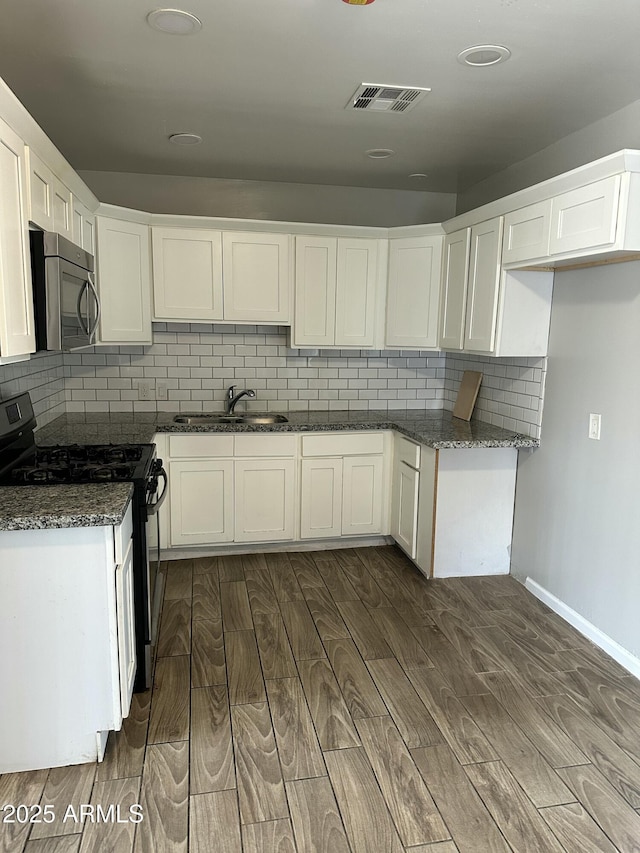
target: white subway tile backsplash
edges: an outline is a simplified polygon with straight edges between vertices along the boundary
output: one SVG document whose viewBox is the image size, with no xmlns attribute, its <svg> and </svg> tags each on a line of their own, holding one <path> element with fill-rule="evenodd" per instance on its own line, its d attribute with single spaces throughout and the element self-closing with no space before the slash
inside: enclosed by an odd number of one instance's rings
<svg viewBox="0 0 640 853">
<path fill-rule="evenodd" d="M 547 359 L 495 359 L 451 353 L 423 353 L 410 351 L 300 350 L 290 348 L 286 327 L 234 326 L 170 323 L 155 324 L 153 345 L 101 348 L 80 353 L 39 355 L 26 362 L 0 368 L 0 396 L 5 397 L 29 389 L 40 426 L 66 411 L 221 411 L 227 386 L 234 384 L 255 389 L 257 398 L 243 400 L 241 405 L 251 410 L 305 409 L 452 409 L 464 369 L 480 370 L 484 376 L 473 417 L 538 437 L 540 428 Z M 140 400 L 139 379 L 150 379 L 152 400 Z M 168 400 L 155 400 L 157 379 L 166 381 Z"/>
</svg>

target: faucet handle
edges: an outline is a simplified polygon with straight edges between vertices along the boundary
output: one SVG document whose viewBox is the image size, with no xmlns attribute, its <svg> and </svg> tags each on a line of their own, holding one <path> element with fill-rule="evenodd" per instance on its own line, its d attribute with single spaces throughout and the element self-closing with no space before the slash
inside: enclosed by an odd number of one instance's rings
<svg viewBox="0 0 640 853">
<path fill-rule="evenodd" d="M 227 390 L 227 397 L 231 398 L 233 395 L 234 390 L 236 387 L 236 385 L 231 385 Z"/>
</svg>

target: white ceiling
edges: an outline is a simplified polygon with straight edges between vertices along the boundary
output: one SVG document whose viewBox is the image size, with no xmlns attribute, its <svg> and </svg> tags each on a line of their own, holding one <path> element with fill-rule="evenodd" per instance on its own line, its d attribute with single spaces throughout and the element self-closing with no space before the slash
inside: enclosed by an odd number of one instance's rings
<svg viewBox="0 0 640 853">
<path fill-rule="evenodd" d="M 146 23 L 146 14 L 162 5 L 151 0 L 4 0 L 0 30 L 0 74 L 76 169 L 133 172 L 453 192 L 459 191 L 640 98 L 640 1 L 630 0 L 377 0 L 369 6 L 350 6 L 339 0 L 171 0 L 202 19 L 202 31 L 191 36 L 172 36 L 154 31 Z M 428 87 L 433 91 L 411 112 L 399 114 L 348 112 L 343 107 L 361 82 Z M 455 58 L 463 48 L 484 42 L 508 45 L 513 57 L 504 64 L 482 69 L 460 65 Z M 168 143 L 169 134 L 192 131 L 204 137 L 200 146 L 180 147 Z M 395 157 L 381 161 L 367 160 L 364 150 L 379 147 L 395 149 Z M 414 172 L 428 172 L 428 179 L 408 178 Z"/>
</svg>

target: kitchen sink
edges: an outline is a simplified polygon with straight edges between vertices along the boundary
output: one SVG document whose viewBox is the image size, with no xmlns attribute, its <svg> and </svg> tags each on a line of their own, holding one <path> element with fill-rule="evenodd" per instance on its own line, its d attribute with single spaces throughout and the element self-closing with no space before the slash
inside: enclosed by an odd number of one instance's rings
<svg viewBox="0 0 640 853">
<path fill-rule="evenodd" d="M 266 424 L 285 423 L 289 421 L 285 416 L 278 414 L 249 412 L 238 415 L 222 413 L 218 414 L 214 413 L 183 414 L 175 416 L 173 420 L 176 423 L 190 425 L 199 425 L 203 426 L 221 424 Z"/>
</svg>

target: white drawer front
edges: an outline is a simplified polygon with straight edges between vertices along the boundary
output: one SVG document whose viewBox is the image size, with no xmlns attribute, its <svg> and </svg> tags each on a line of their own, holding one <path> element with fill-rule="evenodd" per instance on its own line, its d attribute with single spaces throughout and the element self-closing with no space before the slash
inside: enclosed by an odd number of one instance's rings
<svg viewBox="0 0 640 853">
<path fill-rule="evenodd" d="M 245 457 L 292 457 L 296 455 L 297 438 L 295 434 L 276 435 L 254 434 L 240 434 L 235 437 L 235 455 Z"/>
<path fill-rule="evenodd" d="M 417 444 L 403 437 L 397 437 L 396 451 L 399 461 L 403 462 L 415 469 L 419 471 L 420 463 L 420 445 Z"/>
<path fill-rule="evenodd" d="M 307 457 L 318 456 L 341 456 L 382 454 L 384 450 L 384 436 L 382 432 L 358 433 L 343 432 L 339 433 L 316 435 L 305 435 L 302 439 L 302 455 Z"/>
<path fill-rule="evenodd" d="M 233 456 L 234 448 L 234 436 L 230 434 L 185 434 L 183 435 L 170 435 L 169 440 L 169 457 L 174 458 L 211 457 L 222 457 Z"/>
</svg>

